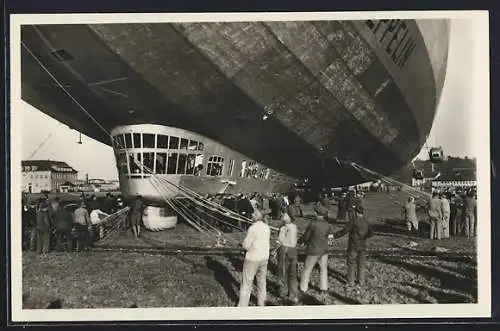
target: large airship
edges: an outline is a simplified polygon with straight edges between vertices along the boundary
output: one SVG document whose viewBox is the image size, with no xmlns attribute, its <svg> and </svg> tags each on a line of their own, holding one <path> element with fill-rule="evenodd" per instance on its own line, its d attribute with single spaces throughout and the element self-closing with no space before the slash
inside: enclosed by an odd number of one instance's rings
<svg viewBox="0 0 500 331">
<path fill-rule="evenodd" d="M 391 19 L 387 20 L 329 21 L 280 21 L 112 24 L 70 24 L 22 25 L 21 32 L 22 99 L 43 112 L 79 131 L 114 148 L 122 193 L 128 198 L 140 193 L 147 202 L 150 218 L 157 218 L 156 226 L 165 226 L 172 218 L 162 199 L 176 197 L 175 184 L 202 193 L 284 192 L 297 180 L 306 178 L 317 186 L 345 186 L 367 181 L 362 174 L 348 164 L 353 162 L 384 175 L 390 175 L 408 163 L 419 153 L 431 128 L 445 78 L 449 37 L 449 21 L 442 19 L 408 20 Z M 151 183 L 152 172 L 175 185 L 162 193 Z"/>
</svg>

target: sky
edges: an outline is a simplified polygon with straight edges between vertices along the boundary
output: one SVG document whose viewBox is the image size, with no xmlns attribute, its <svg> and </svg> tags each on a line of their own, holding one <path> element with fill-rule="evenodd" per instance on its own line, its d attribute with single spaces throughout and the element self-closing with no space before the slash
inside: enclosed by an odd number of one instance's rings
<svg viewBox="0 0 500 331">
<path fill-rule="evenodd" d="M 474 102 L 470 92 L 473 88 L 473 81 L 470 75 L 473 71 L 474 55 L 474 47 L 473 32 L 467 19 L 452 20 L 451 26 L 448 65 L 446 76 L 441 98 L 427 144 L 429 147 L 441 145 L 446 155 L 475 157 L 474 145 L 470 138 L 473 134 L 473 107 Z M 78 144 L 79 133 L 50 117 L 26 103 L 22 102 L 21 114 L 22 122 L 22 156 L 23 160 L 27 159 L 36 151 L 31 159 L 47 159 L 65 161 L 79 172 L 78 177 L 84 179 L 87 173 L 90 178 L 117 179 L 118 175 L 112 148 L 89 137 L 82 135 L 82 144 Z M 418 157 L 426 158 L 427 150 L 423 149 Z M 40 147 L 41 142 L 50 135 L 49 139 Z"/>
</svg>

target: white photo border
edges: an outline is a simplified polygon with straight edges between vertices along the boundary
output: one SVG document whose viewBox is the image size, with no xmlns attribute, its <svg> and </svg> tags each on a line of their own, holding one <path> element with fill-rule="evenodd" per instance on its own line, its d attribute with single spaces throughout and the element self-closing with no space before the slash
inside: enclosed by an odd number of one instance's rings
<svg viewBox="0 0 500 331">
<path fill-rule="evenodd" d="M 10 43 L 11 107 L 10 111 L 11 129 L 10 135 L 11 199 L 11 246 L 10 269 L 12 322 L 85 321 L 179 321 L 245 320 L 363 319 L 414 318 L 470 318 L 491 317 L 491 280 L 490 223 L 483 220 L 490 220 L 490 133 L 489 114 L 489 19 L 487 11 L 392 11 L 390 12 L 330 12 L 302 13 L 294 12 L 272 13 L 240 13 L 126 14 L 10 14 Z M 478 210 L 478 232 L 477 256 L 478 268 L 478 302 L 474 304 L 418 304 L 366 305 L 304 306 L 278 307 L 247 307 L 145 308 L 123 309 L 108 308 L 104 309 L 62 309 L 58 310 L 40 309 L 22 309 L 22 284 L 21 217 L 21 168 L 22 132 L 19 128 L 22 122 L 20 112 L 16 110 L 21 108 L 21 78 L 20 26 L 26 24 L 76 24 L 121 23 L 245 21 L 320 20 L 346 20 L 385 19 L 387 18 L 412 19 L 469 19 L 476 33 L 475 69 L 472 78 L 475 82 L 473 90 L 475 127 L 474 141 L 477 153 Z"/>
</svg>

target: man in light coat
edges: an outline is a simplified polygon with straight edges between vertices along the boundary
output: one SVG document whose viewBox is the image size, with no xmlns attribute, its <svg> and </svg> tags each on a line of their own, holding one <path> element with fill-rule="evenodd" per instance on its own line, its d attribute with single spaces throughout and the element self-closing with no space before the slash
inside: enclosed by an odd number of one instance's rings
<svg viewBox="0 0 500 331">
<path fill-rule="evenodd" d="M 450 236 L 450 213 L 451 215 L 450 203 L 445 194 L 444 193 L 441 195 L 441 199 L 442 220 L 442 238 L 449 238 Z"/>
<path fill-rule="evenodd" d="M 442 237 L 442 213 L 441 202 L 438 196 L 437 192 L 434 192 L 431 199 L 429 200 L 428 209 L 429 218 L 430 224 L 430 239 L 436 239 L 440 240 Z"/>
<path fill-rule="evenodd" d="M 257 276 L 257 304 L 260 306 L 265 306 L 267 292 L 266 287 L 267 267 L 269 258 L 270 242 L 270 228 L 264 221 L 263 215 L 259 210 L 255 210 L 252 215 L 254 222 L 249 228 L 246 236 L 242 244 L 243 248 L 247 251 L 245 256 L 245 260 L 243 266 L 241 283 L 238 306 L 243 307 L 248 306 L 254 279 Z"/>
</svg>

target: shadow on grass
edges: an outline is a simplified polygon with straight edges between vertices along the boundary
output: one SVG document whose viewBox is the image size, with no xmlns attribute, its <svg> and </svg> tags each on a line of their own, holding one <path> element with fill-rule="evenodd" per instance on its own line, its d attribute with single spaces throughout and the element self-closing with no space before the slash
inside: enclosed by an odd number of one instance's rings
<svg viewBox="0 0 500 331">
<path fill-rule="evenodd" d="M 405 268 L 406 269 L 411 272 L 422 275 L 430 279 L 435 278 L 440 279 L 442 287 L 451 290 L 458 290 L 456 291 L 467 293 L 475 297 L 477 296 L 477 284 L 470 279 L 464 278 L 460 278 L 443 270 L 439 270 L 431 266 L 418 264 L 415 264 L 398 259 L 379 256 L 377 260 L 383 263 Z"/>
<path fill-rule="evenodd" d="M 405 221 L 401 219 L 382 219 L 381 223 L 373 224 L 373 231 L 378 235 L 383 235 L 402 236 L 406 238 L 419 237 L 419 235 L 417 235 L 413 232 L 411 233 L 407 230 Z"/>
<path fill-rule="evenodd" d="M 206 257 L 206 267 L 213 271 L 215 279 L 223 288 L 226 294 L 231 301 L 235 304 L 238 302 L 238 295 L 233 287 L 239 288 L 240 284 L 232 275 L 224 265 L 218 261 L 211 257 Z"/>
<path fill-rule="evenodd" d="M 303 305 L 322 305 L 325 304 L 313 296 L 309 294 L 304 294 L 301 296 L 301 300 L 300 300 Z"/>
<path fill-rule="evenodd" d="M 360 302 L 356 300 L 349 297 L 343 295 L 337 292 L 333 291 L 329 290 L 331 291 L 327 291 L 328 296 L 329 295 L 336 300 L 339 301 L 344 304 L 354 305 L 357 304 L 361 304 Z M 320 290 L 320 288 L 316 286 L 310 286 L 310 288 L 315 290 L 319 292 Z"/>
<path fill-rule="evenodd" d="M 449 292 L 443 291 L 435 288 L 431 288 L 420 285 L 408 283 L 405 283 L 405 285 L 413 287 L 421 293 L 424 292 L 428 293 L 430 296 L 436 299 L 438 303 L 471 303 L 471 298 L 466 295 L 460 294 L 461 293 Z M 474 298 L 477 296 L 477 293 L 470 293 Z M 427 303 L 431 301 L 423 301 Z"/>
<path fill-rule="evenodd" d="M 343 284 L 346 284 L 347 282 L 347 276 L 332 268 L 333 267 L 328 267 L 328 276 L 332 276 L 338 281 Z"/>
<path fill-rule="evenodd" d="M 424 299 L 421 295 L 411 293 L 407 291 L 401 289 L 397 289 L 398 292 L 403 295 L 409 298 L 411 298 L 415 300 L 419 303 L 433 303 L 432 301 Z"/>
</svg>

